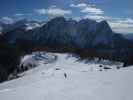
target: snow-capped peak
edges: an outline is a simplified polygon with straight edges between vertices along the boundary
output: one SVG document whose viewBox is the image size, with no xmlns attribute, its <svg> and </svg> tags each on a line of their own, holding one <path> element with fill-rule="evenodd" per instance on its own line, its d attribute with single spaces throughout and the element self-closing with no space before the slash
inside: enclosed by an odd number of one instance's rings
<svg viewBox="0 0 133 100">
<path fill-rule="evenodd" d="M 32 30 L 39 27 L 41 27 L 45 24 L 42 24 L 35 22 L 33 23 L 26 23 L 26 30 Z"/>
</svg>

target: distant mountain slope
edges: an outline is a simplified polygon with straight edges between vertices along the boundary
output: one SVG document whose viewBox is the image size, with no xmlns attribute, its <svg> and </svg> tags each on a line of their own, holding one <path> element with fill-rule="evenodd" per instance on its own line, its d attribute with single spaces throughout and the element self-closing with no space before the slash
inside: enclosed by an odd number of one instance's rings
<svg viewBox="0 0 133 100">
<path fill-rule="evenodd" d="M 54 47 L 59 48 L 57 47 L 80 48 L 85 48 L 96 47 L 100 45 L 104 45 L 110 48 L 118 47 L 116 46 L 122 43 L 121 42 L 122 40 L 125 44 L 124 43 L 123 47 L 131 46 L 130 41 L 129 41 L 122 36 L 122 35 L 114 33 L 106 21 L 97 22 L 93 20 L 87 19 L 80 20 L 79 22 L 78 22 L 74 20 L 67 20 L 63 17 L 58 17 L 51 20 L 45 24 L 41 26 L 31 30 L 26 30 L 21 26 L 13 30 L 6 33 L 6 36 L 10 42 L 16 43 L 16 41 L 20 39 L 23 40 L 29 40 L 34 43 L 38 45 L 46 46 L 50 47 Z M 37 24 L 32 24 L 34 28 L 35 25 L 40 26 Z"/>
<path fill-rule="evenodd" d="M 35 28 L 40 27 L 45 24 L 45 22 L 31 21 L 25 19 L 21 19 L 23 20 L 15 21 L 14 22 L 9 24 L 1 22 L 0 23 L 0 30 L 2 33 L 6 33 L 14 30 L 18 28 L 22 28 L 26 30 L 31 30 Z"/>
</svg>

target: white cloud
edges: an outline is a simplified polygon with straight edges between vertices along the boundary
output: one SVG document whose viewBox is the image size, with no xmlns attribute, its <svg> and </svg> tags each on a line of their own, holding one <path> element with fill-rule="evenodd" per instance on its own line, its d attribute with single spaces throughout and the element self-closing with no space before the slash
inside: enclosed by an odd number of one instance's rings
<svg viewBox="0 0 133 100">
<path fill-rule="evenodd" d="M 103 13 L 105 12 L 100 9 L 94 7 L 88 6 L 80 11 L 83 13 L 87 13 L 94 14 L 105 14 Z"/>
<path fill-rule="evenodd" d="M 128 23 L 133 24 L 133 19 L 129 18 L 125 18 L 127 19 L 119 20 L 117 21 L 120 23 Z"/>
<path fill-rule="evenodd" d="M 70 7 L 80 8 L 87 7 L 87 4 L 83 3 L 79 4 L 76 4 L 78 5 L 72 4 L 70 4 Z"/>
<path fill-rule="evenodd" d="M 47 10 L 47 14 L 49 15 L 56 16 L 62 16 L 67 15 L 73 13 L 69 10 L 65 10 L 58 8 L 51 9 L 51 8 Z"/>
<path fill-rule="evenodd" d="M 26 14 L 18 13 L 16 14 L 14 14 L 14 16 L 19 17 L 20 16 L 24 16 Z"/>
<path fill-rule="evenodd" d="M 84 3 L 81 3 L 77 4 L 70 4 L 70 7 L 76 8 L 80 8 L 79 9 L 80 12 L 86 14 L 80 18 L 77 17 L 75 18 L 77 19 L 81 19 L 82 18 L 83 19 L 87 19 L 87 18 L 95 20 L 100 21 L 105 19 L 104 15 L 103 17 L 104 11 L 103 10 L 95 7 L 95 5 L 92 5 Z"/>
<path fill-rule="evenodd" d="M 12 16 L 17 17 L 31 16 L 33 14 L 31 13 L 17 13 Z"/>
<path fill-rule="evenodd" d="M 89 19 L 97 20 L 98 21 L 104 20 L 106 18 L 104 17 L 104 11 L 102 9 L 98 8 L 95 5 L 86 4 L 86 3 L 79 3 L 79 4 L 70 4 L 70 7 L 72 7 L 72 8 L 78 8 L 80 12 L 81 13 L 85 14 L 84 16 L 81 17 L 81 18 L 78 18 L 78 19 L 81 19 L 82 18 L 82 19 L 86 19 L 89 18 Z M 77 18 L 76 18 L 77 19 Z"/>
<path fill-rule="evenodd" d="M 104 16 L 96 15 L 88 15 L 84 16 L 85 20 L 87 18 L 99 21 L 104 20 L 106 18 Z"/>
<path fill-rule="evenodd" d="M 102 9 L 94 7 L 96 6 L 94 5 L 92 5 L 84 3 L 80 3 L 80 4 L 75 5 L 77 4 L 70 4 L 70 7 L 79 8 L 80 10 L 80 12 L 85 13 L 98 14 L 104 14 L 104 11 Z"/>
<path fill-rule="evenodd" d="M 35 10 L 36 13 L 42 15 L 46 15 L 55 17 L 59 16 L 63 16 L 71 14 L 73 12 L 70 10 L 66 10 L 59 8 L 56 7 L 56 6 L 52 6 L 47 9 L 43 8 L 44 9 L 39 9 Z"/>
<path fill-rule="evenodd" d="M 7 24 L 11 24 L 15 21 L 10 17 L 2 17 L 0 20 L 5 23 Z"/>
<path fill-rule="evenodd" d="M 108 21 L 110 25 L 115 32 L 124 33 L 133 33 L 133 19 L 129 18 L 124 19 L 120 19 L 116 18 L 118 19 L 108 20 Z"/>
</svg>

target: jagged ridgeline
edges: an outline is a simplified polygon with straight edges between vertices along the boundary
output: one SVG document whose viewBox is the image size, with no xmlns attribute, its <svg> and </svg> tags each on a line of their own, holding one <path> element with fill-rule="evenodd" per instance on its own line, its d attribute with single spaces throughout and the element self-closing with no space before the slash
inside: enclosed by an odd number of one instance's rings
<svg viewBox="0 0 133 100">
<path fill-rule="evenodd" d="M 58 17 L 46 22 L 41 22 L 22 20 L 17 22 L 12 25 L 11 24 L 9 29 L 6 28 L 6 32 L 4 29 L 4 37 L 7 39 L 8 43 L 19 46 L 19 47 L 25 51 L 34 50 L 47 50 L 59 52 L 74 52 L 78 53 L 82 57 L 97 57 L 114 60 L 126 62 L 128 64 L 132 64 L 133 52 L 132 53 L 133 47 L 133 43 L 129 40 L 125 38 L 120 34 L 113 32 L 109 25 L 106 21 L 97 22 L 93 20 L 88 19 L 84 19 L 79 21 L 77 21 L 70 19 L 69 20 L 64 18 L 65 17 Z M 28 28 L 32 26 L 39 26 L 32 28 Z"/>
</svg>

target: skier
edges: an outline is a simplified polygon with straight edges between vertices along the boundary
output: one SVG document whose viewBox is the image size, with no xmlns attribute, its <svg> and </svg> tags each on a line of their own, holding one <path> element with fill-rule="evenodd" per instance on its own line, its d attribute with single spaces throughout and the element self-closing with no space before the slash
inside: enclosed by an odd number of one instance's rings
<svg viewBox="0 0 133 100">
<path fill-rule="evenodd" d="M 67 74 L 65 73 L 64 72 L 64 77 L 67 78 Z"/>
</svg>

